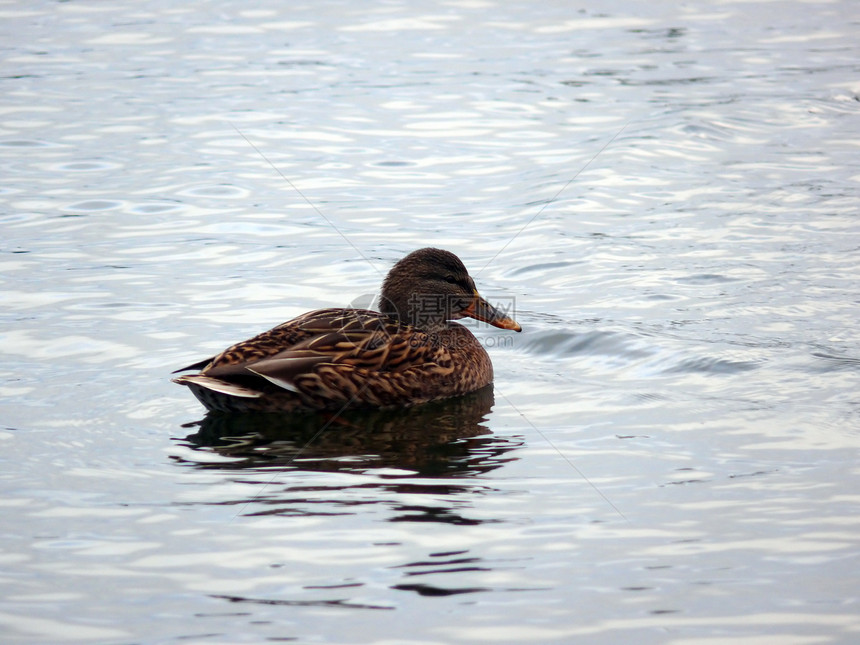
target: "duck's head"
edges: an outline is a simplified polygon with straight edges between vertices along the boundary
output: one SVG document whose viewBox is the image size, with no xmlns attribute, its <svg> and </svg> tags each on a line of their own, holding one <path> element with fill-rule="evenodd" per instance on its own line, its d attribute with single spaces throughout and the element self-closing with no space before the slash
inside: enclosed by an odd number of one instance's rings
<svg viewBox="0 0 860 645">
<path fill-rule="evenodd" d="M 384 280 L 382 287 L 380 310 L 399 319 L 405 323 L 430 331 L 444 327 L 448 320 L 470 317 L 504 329 L 521 331 L 521 326 L 504 312 L 489 304 L 477 291 L 474 282 L 460 259 L 454 254 L 444 250 L 432 248 L 424 248 L 412 252 L 394 265 Z"/>
</svg>

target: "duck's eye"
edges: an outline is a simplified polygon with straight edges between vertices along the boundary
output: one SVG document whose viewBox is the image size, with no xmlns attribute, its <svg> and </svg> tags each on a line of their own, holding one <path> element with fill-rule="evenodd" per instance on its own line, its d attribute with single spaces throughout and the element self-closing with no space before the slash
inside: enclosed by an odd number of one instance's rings
<svg viewBox="0 0 860 645">
<path fill-rule="evenodd" d="M 446 275 L 445 280 L 447 282 L 451 284 L 457 283 L 456 282 L 456 280 L 454 276 L 449 274 L 450 275 Z"/>
</svg>

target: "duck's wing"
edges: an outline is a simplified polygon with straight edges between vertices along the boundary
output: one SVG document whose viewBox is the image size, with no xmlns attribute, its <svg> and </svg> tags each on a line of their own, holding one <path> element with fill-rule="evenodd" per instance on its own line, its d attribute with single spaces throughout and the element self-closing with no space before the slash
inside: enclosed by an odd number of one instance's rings
<svg viewBox="0 0 860 645">
<path fill-rule="evenodd" d="M 275 387 L 292 392 L 330 396 L 337 393 L 321 391 L 335 389 L 338 383 L 347 399 L 357 390 L 408 370 L 449 362 L 447 349 L 439 346 L 425 333 L 402 324 L 386 315 L 366 310 L 348 309 L 327 309 L 311 312 L 276 327 L 255 337 L 232 346 L 211 360 L 194 364 L 191 369 L 202 369 L 201 375 L 214 381 L 199 383 L 203 387 L 215 381 L 230 383 L 256 391 Z M 326 377 L 321 379 L 317 366 L 327 365 Z"/>
<path fill-rule="evenodd" d="M 425 366 L 436 358 L 438 351 L 427 334 L 399 324 L 385 322 L 378 325 L 325 332 L 303 341 L 288 349 L 246 366 L 248 370 L 283 388 L 295 391 L 303 384 L 313 390 L 317 389 L 307 377 L 317 377 L 317 366 L 326 365 L 325 372 L 349 375 L 357 386 L 359 378 L 366 384 L 369 380 L 390 378 L 411 368 Z M 212 370 L 213 376 L 218 371 Z"/>
<path fill-rule="evenodd" d="M 175 373 L 192 370 L 199 370 L 207 373 L 216 368 L 234 365 L 239 366 L 255 362 L 289 349 L 301 342 L 342 327 L 352 327 L 367 320 L 370 325 L 375 318 L 379 318 L 381 314 L 367 310 L 335 309 L 324 309 L 312 311 L 292 319 L 254 337 L 235 344 L 218 354 L 174 371 Z"/>
</svg>

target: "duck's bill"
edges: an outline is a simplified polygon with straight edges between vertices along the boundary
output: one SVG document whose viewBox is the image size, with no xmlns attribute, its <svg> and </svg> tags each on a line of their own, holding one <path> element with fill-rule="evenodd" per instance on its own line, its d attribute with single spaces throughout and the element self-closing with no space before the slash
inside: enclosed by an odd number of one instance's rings
<svg viewBox="0 0 860 645">
<path fill-rule="evenodd" d="M 504 312 L 494 307 L 477 294 L 467 308 L 462 313 L 464 315 L 489 324 L 495 327 L 519 332 L 522 330 L 521 326 Z"/>
</svg>

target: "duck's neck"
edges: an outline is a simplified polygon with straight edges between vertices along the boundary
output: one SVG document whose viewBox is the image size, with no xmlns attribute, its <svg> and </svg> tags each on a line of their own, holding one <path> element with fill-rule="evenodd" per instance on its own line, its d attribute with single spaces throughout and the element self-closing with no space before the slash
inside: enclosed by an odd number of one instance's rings
<svg viewBox="0 0 860 645">
<path fill-rule="evenodd" d="M 434 306 L 429 297 L 414 293 L 407 298 L 398 300 L 386 297 L 384 291 L 380 301 L 379 311 L 394 318 L 404 325 L 408 325 L 429 333 L 440 333 L 449 329 L 451 325 L 448 320 L 448 313 L 444 307 Z"/>
</svg>

